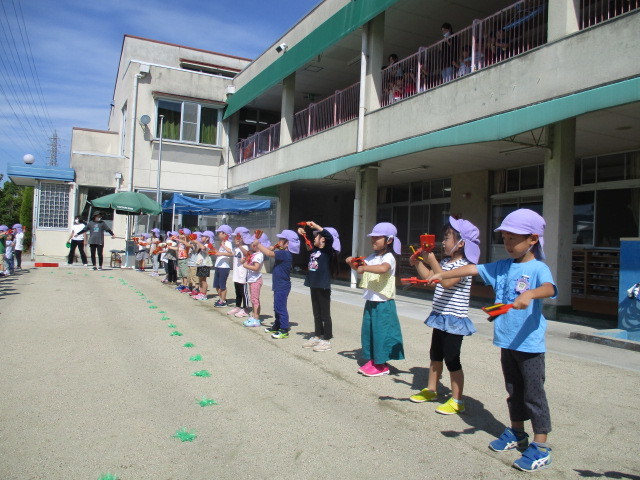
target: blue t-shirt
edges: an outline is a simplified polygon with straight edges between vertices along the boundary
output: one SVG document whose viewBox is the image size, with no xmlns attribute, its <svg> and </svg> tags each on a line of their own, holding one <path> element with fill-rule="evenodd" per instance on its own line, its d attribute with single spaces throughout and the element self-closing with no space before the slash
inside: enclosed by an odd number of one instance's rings
<svg viewBox="0 0 640 480">
<path fill-rule="evenodd" d="M 292 265 L 292 254 L 287 250 L 275 250 L 275 263 L 272 272 L 272 291 L 281 290 L 286 290 L 291 288 L 290 274 Z"/>
<path fill-rule="evenodd" d="M 493 287 L 496 295 L 495 303 L 511 304 L 523 291 L 538 288 L 544 283 L 551 283 L 554 287 L 553 299 L 557 294 L 557 289 L 548 266 L 542 262 L 537 260 L 521 263 L 515 263 L 512 258 L 488 264 L 477 265 L 478 272 L 485 283 Z M 494 345 L 502 348 L 531 353 L 541 353 L 546 351 L 545 342 L 546 320 L 542 314 L 542 299 L 536 299 L 531 301 L 528 307 L 523 310 L 512 309 L 496 318 L 494 322 Z"/>
</svg>

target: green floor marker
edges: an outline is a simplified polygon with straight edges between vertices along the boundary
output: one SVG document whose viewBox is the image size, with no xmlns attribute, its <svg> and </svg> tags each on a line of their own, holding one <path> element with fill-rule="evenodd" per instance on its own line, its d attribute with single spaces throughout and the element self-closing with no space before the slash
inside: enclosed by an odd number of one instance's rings
<svg viewBox="0 0 640 480">
<path fill-rule="evenodd" d="M 218 403 L 216 400 L 205 398 L 207 397 L 204 397 L 200 400 L 196 400 L 198 404 L 202 407 L 204 407 L 214 405 L 218 405 Z"/>
<path fill-rule="evenodd" d="M 170 317 L 166 316 L 162 316 L 161 319 L 162 320 L 170 320 Z"/>
<path fill-rule="evenodd" d="M 161 310 L 157 313 L 163 314 L 168 313 L 166 311 L 162 310 Z"/>
<path fill-rule="evenodd" d="M 152 304 L 153 302 L 154 301 L 148 300 L 147 299 L 147 303 Z"/>
<path fill-rule="evenodd" d="M 100 480 L 119 480 L 119 478 L 114 474 L 106 473 L 108 474 L 103 474 L 97 479 Z"/>
<path fill-rule="evenodd" d="M 172 434 L 172 438 L 177 438 L 184 442 L 189 441 L 187 442 L 192 442 L 197 436 L 194 432 L 194 430 L 189 431 L 185 428 L 183 428 L 179 430 L 173 435 Z"/>
<path fill-rule="evenodd" d="M 183 347 L 190 348 L 192 348 L 196 346 L 192 343 L 188 342 L 184 344 Z"/>
<path fill-rule="evenodd" d="M 172 324 L 168 324 L 167 327 L 172 328 L 176 328 L 176 325 Z"/>
<path fill-rule="evenodd" d="M 202 356 L 198 354 L 193 356 L 192 356 L 188 359 L 191 361 L 200 361 L 202 360 Z"/>
<path fill-rule="evenodd" d="M 184 335 L 182 333 L 178 331 L 175 331 L 171 333 L 170 336 L 180 336 Z"/>
<path fill-rule="evenodd" d="M 70 275 L 74 273 L 72 272 L 66 272 Z"/>
<path fill-rule="evenodd" d="M 151 309 L 157 309 L 158 307 L 154 305 L 152 305 L 147 308 Z"/>
<path fill-rule="evenodd" d="M 203 377 L 207 378 L 212 376 L 211 373 L 206 370 L 201 370 L 193 373 L 192 376 Z"/>
</svg>

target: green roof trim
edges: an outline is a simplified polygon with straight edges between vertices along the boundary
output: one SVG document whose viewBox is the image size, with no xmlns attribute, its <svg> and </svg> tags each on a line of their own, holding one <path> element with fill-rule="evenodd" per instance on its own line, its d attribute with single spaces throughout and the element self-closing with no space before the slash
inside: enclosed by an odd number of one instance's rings
<svg viewBox="0 0 640 480">
<path fill-rule="evenodd" d="M 350 2 L 296 44 L 292 46 L 275 61 L 257 75 L 235 93 L 229 97 L 224 119 L 226 119 L 263 93 L 296 71 L 336 42 L 366 23 L 397 2 L 399 0 L 355 0 Z"/>
<path fill-rule="evenodd" d="M 272 186 L 299 180 L 323 178 L 347 169 L 417 152 L 436 148 L 500 140 L 504 138 L 577 116 L 603 109 L 640 101 L 640 77 L 634 78 L 595 88 L 458 125 L 334 159 L 251 182 L 247 187 L 250 193 Z"/>
</svg>

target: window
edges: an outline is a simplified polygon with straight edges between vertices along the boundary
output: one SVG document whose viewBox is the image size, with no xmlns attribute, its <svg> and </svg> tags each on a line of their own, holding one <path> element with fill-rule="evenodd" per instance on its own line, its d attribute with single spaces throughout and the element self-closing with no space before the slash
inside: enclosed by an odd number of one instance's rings
<svg viewBox="0 0 640 480">
<path fill-rule="evenodd" d="M 42 228 L 68 229 L 69 204 L 69 191 L 70 187 L 68 184 L 52 183 L 42 183 L 40 189 L 38 221 L 38 227 Z"/>
<path fill-rule="evenodd" d="M 506 172 L 506 192 L 513 192 L 532 189 L 542 188 L 544 181 L 544 165 L 534 165 L 532 166 L 509 169 Z"/>
<path fill-rule="evenodd" d="M 595 203 L 594 191 L 587 192 L 576 192 L 574 195 L 573 232 L 573 245 L 594 245 L 594 225 Z"/>
<path fill-rule="evenodd" d="M 160 137 L 160 115 L 164 115 L 162 131 L 162 138 L 187 142 L 214 145 L 218 145 L 218 126 L 220 109 L 190 102 L 180 102 L 165 100 L 157 100 L 157 136 Z"/>
<path fill-rule="evenodd" d="M 594 157 L 584 158 L 576 160 L 575 175 L 575 186 L 615 181 L 640 179 L 640 152 L 636 151 L 634 152 L 618 153 Z"/>
</svg>

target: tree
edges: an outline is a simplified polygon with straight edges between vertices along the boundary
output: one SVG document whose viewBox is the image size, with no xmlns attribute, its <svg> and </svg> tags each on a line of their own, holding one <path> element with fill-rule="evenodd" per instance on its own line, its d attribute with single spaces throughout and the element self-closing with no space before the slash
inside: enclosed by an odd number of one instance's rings
<svg viewBox="0 0 640 480">
<path fill-rule="evenodd" d="M 0 190 L 0 223 L 9 226 L 20 222 L 20 211 L 23 198 L 23 193 L 24 187 L 19 186 L 10 181 L 5 182 Z M 2 182 L 3 175 L 0 173 L 0 182 Z"/>
<path fill-rule="evenodd" d="M 27 227 L 28 231 L 31 233 L 33 215 L 34 187 L 24 187 L 19 217 L 20 219 L 20 224 Z M 27 250 L 31 244 L 31 234 L 25 235 L 24 242 L 24 250 Z"/>
</svg>

